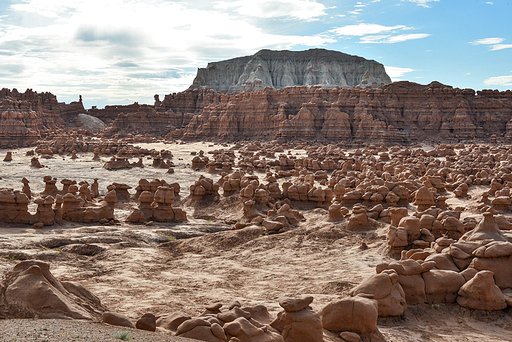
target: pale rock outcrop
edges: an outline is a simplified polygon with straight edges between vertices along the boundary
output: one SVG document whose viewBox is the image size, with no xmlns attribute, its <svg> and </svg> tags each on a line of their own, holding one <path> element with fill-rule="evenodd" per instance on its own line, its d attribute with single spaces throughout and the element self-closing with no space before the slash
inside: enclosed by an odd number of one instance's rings
<svg viewBox="0 0 512 342">
<path fill-rule="evenodd" d="M 340 52 L 321 49 L 312 49 L 305 51 L 282 51 L 262 50 L 251 56 L 236 58 L 224 61 L 209 63 L 207 68 L 200 68 L 192 85 L 189 89 L 194 89 L 205 86 L 225 92 L 230 91 L 252 90 L 270 87 L 279 88 L 304 85 L 310 86 L 317 85 L 328 88 L 337 86 L 350 87 L 359 85 L 364 86 L 377 86 L 392 83 L 381 64 L 374 61 L 370 61 L 360 57 L 348 55 Z"/>
</svg>

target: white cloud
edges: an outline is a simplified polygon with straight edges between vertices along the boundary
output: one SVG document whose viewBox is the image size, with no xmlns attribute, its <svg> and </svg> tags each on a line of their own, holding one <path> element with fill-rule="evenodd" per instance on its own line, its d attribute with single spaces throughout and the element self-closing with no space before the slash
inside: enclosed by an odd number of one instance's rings
<svg viewBox="0 0 512 342">
<path fill-rule="evenodd" d="M 401 35 L 395 35 L 397 36 L 386 35 L 366 36 L 362 38 L 360 42 L 363 43 L 389 43 L 389 44 L 407 41 L 410 40 L 419 39 L 424 38 L 430 36 L 430 34 L 405 34 Z"/>
<path fill-rule="evenodd" d="M 398 31 L 403 30 L 411 30 L 413 28 L 402 25 L 386 26 L 376 24 L 362 23 L 354 25 L 350 25 L 334 29 L 330 32 L 340 36 L 356 36 L 360 37 L 360 43 L 394 43 L 403 42 L 409 40 L 425 38 L 431 35 L 429 34 L 422 33 L 412 34 L 397 34 Z"/>
<path fill-rule="evenodd" d="M 485 80 L 484 81 L 485 84 L 487 85 L 506 86 L 512 86 L 512 75 L 508 75 L 510 76 L 502 76 L 492 77 Z"/>
<path fill-rule="evenodd" d="M 490 2 L 486 2 L 486 4 L 490 5 L 494 5 L 494 3 L 489 1 Z"/>
<path fill-rule="evenodd" d="M 385 66 L 386 73 L 390 76 L 390 78 L 394 81 L 398 78 L 402 77 L 403 76 L 407 73 L 415 71 L 417 71 L 411 68 L 395 67 L 389 66 Z"/>
<path fill-rule="evenodd" d="M 409 29 L 403 25 L 390 26 L 386 26 L 375 24 L 361 23 L 354 25 L 350 25 L 334 29 L 333 32 L 341 36 L 363 36 L 371 34 L 378 34 L 380 33 L 403 29 Z"/>
<path fill-rule="evenodd" d="M 441 0 L 401 0 L 404 2 L 411 2 L 415 3 L 420 6 L 424 7 L 429 8 L 431 7 L 430 2 L 438 2 Z"/>
<path fill-rule="evenodd" d="M 512 44 L 495 44 L 497 45 L 493 45 L 491 48 L 492 51 L 500 50 L 510 48 L 512 48 Z"/>
<path fill-rule="evenodd" d="M 39 91 L 50 91 L 58 95 L 60 101 L 76 100 L 79 94 L 83 94 L 86 105 L 120 104 L 133 102 L 152 103 L 154 94 L 165 94 L 186 89 L 192 82 L 198 67 L 205 67 L 207 62 L 252 54 L 261 49 L 290 49 L 295 46 L 320 47 L 335 40 L 331 37 L 319 35 L 288 35 L 270 32 L 258 26 L 258 23 L 247 19 L 236 11 L 223 11 L 203 1 L 173 2 L 162 0 L 22 0 L 9 8 L 16 15 L 9 18 L 9 24 L 0 21 L 0 64 L 7 65 L 9 69 L 0 68 L 0 75 L 4 87 L 23 89 L 30 88 Z M 300 18 L 307 20 L 321 16 L 326 7 L 313 1 L 299 0 L 277 0 L 281 5 L 286 3 L 296 5 L 285 19 Z M 47 18 L 44 24 L 36 27 L 24 26 L 27 21 L 42 15 Z M 261 0 L 258 4 L 270 3 Z"/>
<path fill-rule="evenodd" d="M 470 44 L 475 45 L 488 45 L 499 44 L 505 40 L 504 38 L 499 38 L 495 37 L 493 38 L 489 38 L 479 39 L 472 42 L 470 42 Z"/>
<path fill-rule="evenodd" d="M 324 5 L 315 1 L 307 0 L 256 0 L 248 1 L 238 0 L 236 1 L 219 1 L 214 4 L 214 8 L 219 9 L 235 9 L 240 15 L 263 18 L 280 18 L 287 17 L 304 20 L 315 20 L 325 15 L 327 7 Z"/>
<path fill-rule="evenodd" d="M 391 36 L 389 35 L 371 35 L 363 37 L 360 40 L 361 43 L 383 43 L 387 41 Z"/>
<path fill-rule="evenodd" d="M 411 40 L 419 39 L 428 37 L 431 34 L 426 34 L 420 33 L 418 34 L 404 34 L 390 37 L 388 40 L 389 43 L 393 43 L 402 42 L 406 41 Z"/>
<path fill-rule="evenodd" d="M 472 42 L 470 42 L 470 44 L 475 45 L 491 45 L 490 48 L 491 51 L 503 50 L 504 49 L 512 48 L 512 44 L 501 44 L 501 43 L 506 40 L 504 38 L 500 38 L 494 37 L 496 38 L 489 38 L 479 39 Z"/>
</svg>

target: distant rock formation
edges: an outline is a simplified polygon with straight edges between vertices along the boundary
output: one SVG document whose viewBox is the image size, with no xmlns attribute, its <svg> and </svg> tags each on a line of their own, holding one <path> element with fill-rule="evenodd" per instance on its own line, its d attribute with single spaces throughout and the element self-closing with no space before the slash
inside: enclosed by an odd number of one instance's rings
<svg viewBox="0 0 512 342">
<path fill-rule="evenodd" d="M 81 102 L 59 103 L 54 95 L 47 93 L 38 94 L 29 90 L 23 94 L 5 89 L 0 92 L 0 147 L 27 146 L 42 137 L 56 136 L 64 132 L 59 126 L 72 129 L 83 128 L 75 134 L 93 134 L 82 129 L 88 127 L 78 120 L 84 112 L 101 120 L 108 126 L 99 133 L 106 137 L 140 134 L 139 138 L 163 137 L 170 139 L 234 141 L 255 139 L 260 140 L 289 140 L 298 139 L 353 143 L 372 142 L 406 143 L 427 142 L 431 143 L 480 141 L 506 143 L 512 142 L 512 91 L 459 89 L 436 82 L 425 85 L 403 81 L 389 84 L 375 88 L 349 87 L 296 86 L 279 89 L 268 87 L 258 90 L 227 93 L 204 87 L 166 95 L 164 99 L 155 98 L 155 105 L 135 104 L 124 106 L 107 106 L 103 109 L 93 109 L 85 111 Z"/>
<path fill-rule="evenodd" d="M 78 119 L 82 125 L 81 124 L 81 128 L 86 129 L 92 132 L 96 133 L 106 128 L 106 126 L 104 122 L 93 116 L 85 114 L 78 114 Z"/>
<path fill-rule="evenodd" d="M 58 102 L 56 96 L 48 92 L 42 93 L 38 93 L 28 89 L 23 93 L 19 93 L 16 89 L 10 90 L 5 88 L 0 91 L 0 148 L 4 148 L 10 146 L 16 147 L 21 146 L 28 146 L 37 140 L 44 131 L 55 128 L 60 125 L 66 125 L 66 123 L 77 117 L 78 113 L 85 112 L 82 102 L 74 102 L 67 104 Z"/>
<path fill-rule="evenodd" d="M 437 82 L 424 85 L 404 81 L 397 82 L 374 89 L 355 87 L 350 88 L 294 87 L 275 89 L 268 87 L 262 90 L 225 94 L 205 87 L 166 96 L 159 106 L 143 114 L 127 112 L 117 117 L 107 130 L 107 135 L 126 134 L 138 123 L 137 129 L 138 133 L 159 135 L 166 134 L 170 137 L 201 140 L 212 139 L 223 141 L 235 141 L 244 139 L 272 140 L 277 138 L 290 139 L 310 139 L 327 141 L 413 143 L 424 142 L 493 141 L 512 142 L 512 93 L 487 90 L 477 91 L 450 87 Z M 166 117 L 168 121 L 167 127 L 159 123 Z"/>
<path fill-rule="evenodd" d="M 282 51 L 262 50 L 251 56 L 241 57 L 217 62 L 209 63 L 207 67 L 199 69 L 190 90 L 205 86 L 221 92 L 231 92 L 261 89 L 269 86 L 278 89 L 290 86 L 310 86 L 319 85 L 326 88 L 336 87 L 371 86 L 375 87 L 391 83 L 391 79 L 386 73 L 383 65 L 374 61 L 336 51 L 321 49 L 312 49 L 305 51 Z"/>
</svg>

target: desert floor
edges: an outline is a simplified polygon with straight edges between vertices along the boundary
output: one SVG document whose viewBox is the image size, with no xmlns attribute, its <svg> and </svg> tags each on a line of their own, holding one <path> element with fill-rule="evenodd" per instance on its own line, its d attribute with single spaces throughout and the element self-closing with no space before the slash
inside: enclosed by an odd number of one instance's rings
<svg viewBox="0 0 512 342">
<path fill-rule="evenodd" d="M 371 231 L 356 234 L 345 229 L 346 222 L 333 223 L 327 221 L 327 210 L 322 208 L 301 208 L 306 221 L 280 234 L 268 235 L 263 227 L 252 226 L 232 231 L 233 222 L 241 216 L 242 206 L 235 194 L 211 206 L 182 207 L 187 213 L 189 221 L 183 224 L 130 225 L 122 222 L 135 203 L 118 204 L 115 213 L 121 223 L 117 225 L 90 225 L 67 223 L 37 230 L 26 226 L 2 225 L 0 229 L 0 272 L 5 273 L 21 260 L 36 259 L 51 263 L 51 271 L 58 279 L 78 282 L 95 294 L 109 310 L 124 314 L 135 320 L 147 311 L 159 315 L 180 311 L 199 316 L 206 305 L 215 302 L 230 303 L 236 300 L 245 305 L 264 304 L 274 316 L 281 310 L 277 302 L 280 297 L 306 294 L 314 296 L 313 309 L 318 311 L 332 300 L 347 296 L 351 289 L 374 273 L 376 264 L 391 260 L 386 254 L 386 225 L 380 224 Z M 197 143 L 184 145 L 154 145 L 155 149 L 172 149 L 174 156 L 175 174 L 167 174 L 165 169 L 154 169 L 149 165 L 141 169 L 109 171 L 102 168 L 103 161 L 92 161 L 92 154 L 78 154 L 79 159 L 71 160 L 69 156 L 40 160 L 47 168 L 30 169 L 30 157 L 25 156 L 26 149 L 15 150 L 12 162 L 0 162 L 0 187 L 20 189 L 23 176 L 29 179 L 33 194 L 44 189 L 43 176 L 50 175 L 59 179 L 85 180 L 90 183 L 98 177 L 102 193 L 113 182 L 125 183 L 135 188 L 141 178 L 151 179 L 156 178 L 180 183 L 182 203 L 188 194 L 188 188 L 202 174 L 215 180 L 220 176 L 190 170 L 191 151 L 218 149 L 222 146 Z M 379 329 L 388 341 L 512 341 L 512 311 L 480 312 L 448 305 L 422 305 L 409 307 L 403 317 L 379 319 Z M 451 199 L 446 202 L 453 206 L 474 204 Z M 325 341 L 338 341 L 337 335 L 325 333 Z M 76 253 L 87 249 L 87 255 Z M 483 190 L 478 188 L 471 189 L 475 193 Z M 92 245 L 86 249 L 79 246 Z"/>
</svg>

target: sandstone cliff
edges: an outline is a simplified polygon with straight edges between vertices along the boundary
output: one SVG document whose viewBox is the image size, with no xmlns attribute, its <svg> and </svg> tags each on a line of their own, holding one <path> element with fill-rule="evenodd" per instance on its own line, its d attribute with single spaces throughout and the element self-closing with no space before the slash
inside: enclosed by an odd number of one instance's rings
<svg viewBox="0 0 512 342">
<path fill-rule="evenodd" d="M 1 115 L 0 124 L 0 148 L 11 147 L 28 146 L 39 138 L 43 132 L 71 121 L 80 113 L 85 112 L 82 102 L 75 102 L 68 104 L 58 102 L 56 96 L 50 93 L 38 93 L 29 89 L 23 93 L 19 93 L 16 89 L 10 90 L 5 88 L 0 91 L 0 111 Z"/>
<path fill-rule="evenodd" d="M 329 88 L 339 86 L 343 87 L 362 86 L 378 86 L 391 83 L 391 79 L 386 73 L 383 65 L 377 62 L 331 50 L 319 49 L 313 49 L 305 51 L 282 51 L 262 50 L 251 56 L 241 57 L 224 61 L 209 63 L 207 67 L 198 69 L 197 75 L 189 89 L 194 89 L 204 86 L 223 92 L 262 89 L 269 86 L 278 89 L 290 86 L 309 86 L 318 85 Z"/>
<path fill-rule="evenodd" d="M 226 94 L 207 88 L 199 88 L 165 96 L 163 101 L 158 101 L 154 109 L 143 114 L 126 111 L 117 117 L 109 128 L 109 133 L 127 133 L 135 127 L 137 132 L 191 139 L 215 139 L 229 141 L 244 139 L 313 139 L 329 141 L 346 141 L 357 142 L 380 141 L 397 143 L 466 141 L 479 140 L 488 141 L 494 135 L 502 141 L 512 141 L 512 91 L 503 92 L 488 90 L 478 91 L 455 88 L 436 82 L 425 85 L 408 82 L 397 82 L 374 89 L 357 87 L 347 88 L 324 88 L 319 86 L 276 89 L 269 87 L 255 91 Z"/>
</svg>

